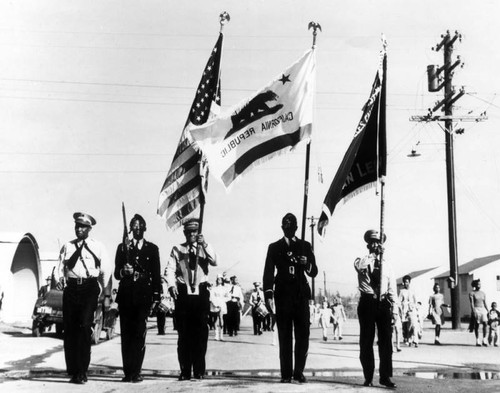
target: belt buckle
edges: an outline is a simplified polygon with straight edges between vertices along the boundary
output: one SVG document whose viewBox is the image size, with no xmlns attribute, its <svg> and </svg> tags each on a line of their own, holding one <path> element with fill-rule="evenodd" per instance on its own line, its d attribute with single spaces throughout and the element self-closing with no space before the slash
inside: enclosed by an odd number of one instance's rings
<svg viewBox="0 0 500 393">
<path fill-rule="evenodd" d="M 134 272 L 133 277 L 133 281 L 137 281 L 138 277 L 139 279 L 139 274 L 138 272 Z"/>
<path fill-rule="evenodd" d="M 290 275 L 295 275 L 295 266 L 289 266 L 289 271 Z"/>
<path fill-rule="evenodd" d="M 81 277 L 77 277 L 77 285 L 81 285 L 83 282 L 83 278 Z"/>
</svg>

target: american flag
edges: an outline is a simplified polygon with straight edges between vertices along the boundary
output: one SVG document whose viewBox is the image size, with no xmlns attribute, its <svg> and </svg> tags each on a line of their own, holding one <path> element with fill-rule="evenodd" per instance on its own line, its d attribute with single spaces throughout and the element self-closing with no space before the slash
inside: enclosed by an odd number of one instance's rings
<svg viewBox="0 0 500 393">
<path fill-rule="evenodd" d="M 196 215 L 203 200 L 208 186 L 208 167 L 205 159 L 191 144 L 187 136 L 187 130 L 190 125 L 202 125 L 220 108 L 220 64 L 223 36 L 221 32 L 208 61 L 197 89 L 195 97 L 172 162 L 169 172 L 160 192 L 157 214 L 166 220 L 166 226 L 171 229 L 179 227 L 183 221 Z"/>
</svg>

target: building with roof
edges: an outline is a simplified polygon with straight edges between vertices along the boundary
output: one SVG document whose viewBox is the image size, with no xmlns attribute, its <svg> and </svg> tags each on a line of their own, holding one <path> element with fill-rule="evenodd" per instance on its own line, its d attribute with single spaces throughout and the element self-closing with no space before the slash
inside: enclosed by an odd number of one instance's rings
<svg viewBox="0 0 500 393">
<path fill-rule="evenodd" d="M 481 289 L 486 295 L 487 304 L 489 309 L 491 302 L 495 301 L 500 305 L 500 254 L 488 256 L 474 259 L 458 267 L 458 278 L 460 306 L 460 318 L 469 317 L 471 311 L 470 307 L 469 294 L 472 290 L 471 284 L 473 280 L 480 279 L 481 283 Z M 450 304 L 451 300 L 450 290 L 447 281 L 450 274 L 449 270 L 434 277 L 435 282 L 439 283 L 441 287 L 441 291 L 444 295 L 445 303 Z"/>
<path fill-rule="evenodd" d="M 37 298 L 40 285 L 41 271 L 39 252 L 38 245 L 33 235 L 29 233 L 24 234 L 20 233 L 0 232 L 0 297 L 3 296 L 0 314 L 0 319 L 5 322 L 12 323 L 17 322 L 30 323 L 34 305 Z"/>
</svg>

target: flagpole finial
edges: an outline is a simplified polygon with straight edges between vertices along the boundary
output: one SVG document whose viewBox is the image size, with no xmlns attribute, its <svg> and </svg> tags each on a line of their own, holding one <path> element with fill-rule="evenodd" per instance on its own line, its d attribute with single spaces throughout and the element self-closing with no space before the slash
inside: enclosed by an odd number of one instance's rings
<svg viewBox="0 0 500 393">
<path fill-rule="evenodd" d="M 384 52 L 385 51 L 387 50 L 387 41 L 386 37 L 384 33 L 382 33 L 381 36 L 381 40 Z"/>
<path fill-rule="evenodd" d="M 318 28 L 321 32 L 322 30 L 321 25 L 318 23 L 311 21 L 308 25 L 308 29 L 309 31 L 312 27 L 313 29 L 313 41 L 312 48 L 314 49 L 316 45 L 316 40 L 317 32 Z"/>
<path fill-rule="evenodd" d="M 222 32 L 224 25 L 228 23 L 230 20 L 230 15 L 225 11 L 224 11 L 219 15 L 220 19 L 220 32 Z"/>
</svg>

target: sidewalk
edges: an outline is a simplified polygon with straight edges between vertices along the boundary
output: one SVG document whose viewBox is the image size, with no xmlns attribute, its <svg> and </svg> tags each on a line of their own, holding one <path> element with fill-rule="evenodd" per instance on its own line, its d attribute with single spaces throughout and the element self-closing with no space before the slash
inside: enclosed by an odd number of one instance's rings
<svg viewBox="0 0 500 393">
<path fill-rule="evenodd" d="M 237 389 L 246 392 L 292 392 L 361 391 L 365 392 L 380 391 L 375 379 L 375 388 L 365 388 L 361 386 L 363 379 L 359 361 L 358 334 L 359 328 L 356 320 L 349 320 L 344 327 L 344 340 L 323 342 L 321 338 L 321 329 L 314 326 L 311 331 L 310 348 L 305 375 L 310 381 L 306 384 L 280 384 L 278 346 L 273 346 L 273 333 L 267 332 L 260 336 L 254 336 L 251 331 L 251 318 L 245 317 L 242 324 L 242 330 L 237 337 L 226 337 L 224 342 L 213 341 L 213 330 L 210 335 L 207 356 L 207 378 L 200 382 L 177 382 L 178 366 L 176 350 L 177 335 L 171 328 L 171 319 L 167 322 L 167 336 L 157 336 L 154 321 L 149 324 L 146 355 L 143 369 L 146 380 L 140 384 L 125 384 L 119 382 L 123 375 L 121 369 L 120 336 L 108 341 L 103 341 L 93 348 L 88 384 L 81 386 L 68 385 L 64 369 L 64 357 L 61 340 L 49 335 L 39 338 L 31 337 L 31 330 L 5 327 L 0 329 L 0 390 L 7 392 L 65 392 L 70 389 L 75 392 L 92 390 L 96 392 L 151 392 L 165 389 L 170 392 L 206 391 L 215 392 Z M 398 391 L 409 392 L 421 392 L 428 391 L 449 392 L 474 390 L 500 392 L 500 347 L 474 347 L 474 336 L 465 330 L 453 331 L 445 326 L 442 333 L 442 346 L 435 346 L 431 325 L 426 325 L 422 342 L 418 348 L 403 347 L 403 351 L 394 354 L 394 379 L 399 386 Z M 453 373 L 466 379 L 451 378 Z M 478 381 L 473 378 L 498 378 Z"/>
</svg>

